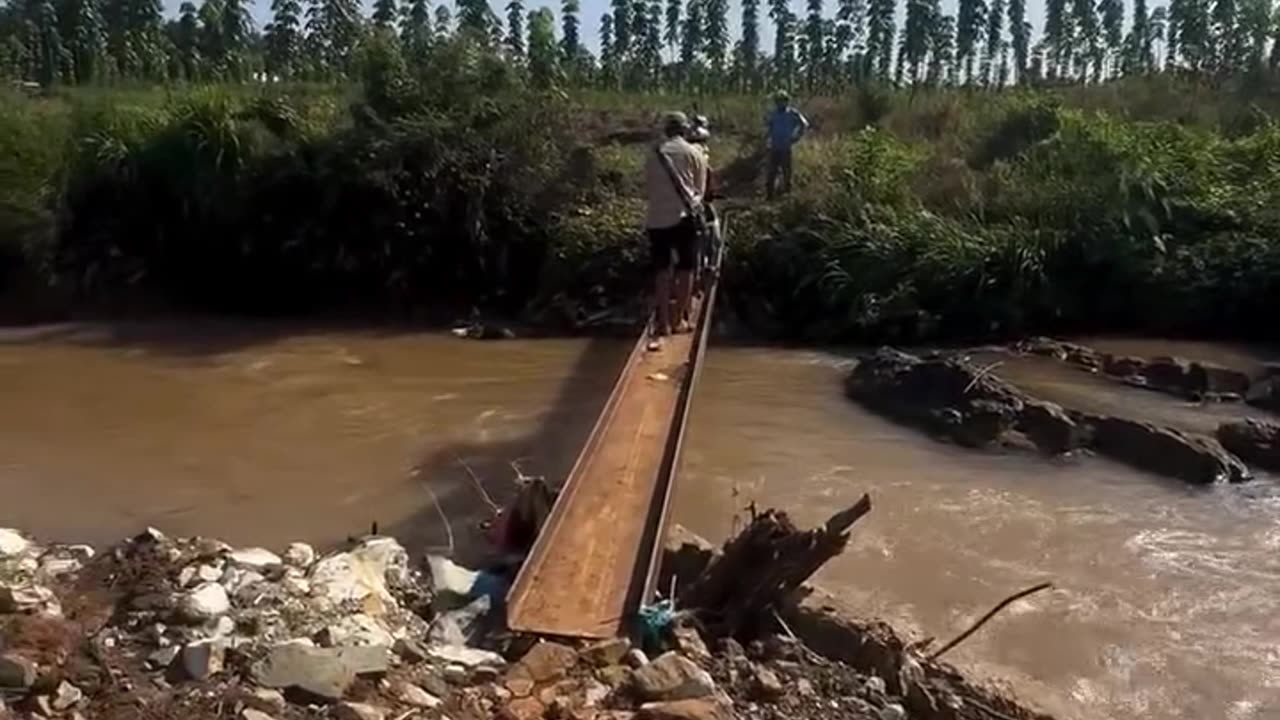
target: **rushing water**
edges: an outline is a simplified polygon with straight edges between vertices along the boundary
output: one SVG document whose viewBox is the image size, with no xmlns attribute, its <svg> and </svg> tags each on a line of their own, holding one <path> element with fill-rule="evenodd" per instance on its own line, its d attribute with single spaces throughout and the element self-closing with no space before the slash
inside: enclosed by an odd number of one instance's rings
<svg viewBox="0 0 1280 720">
<path fill-rule="evenodd" d="M 677 520 L 710 537 L 724 537 L 748 502 L 785 507 L 801 522 L 814 523 L 869 491 L 876 507 L 856 528 L 851 549 L 824 569 L 820 581 L 855 606 L 944 641 L 1012 591 L 1048 579 L 1057 589 L 1017 603 L 952 653 L 951 659 L 981 674 L 1006 680 L 1025 697 L 1065 718 L 1251 719 L 1280 717 L 1280 495 L 1268 478 L 1240 487 L 1192 488 L 1091 458 L 1050 463 L 1028 455 L 973 453 L 936 443 L 847 402 L 839 389 L 844 360 L 820 353 L 715 347 L 701 378 L 676 505 Z M 382 332 L 284 332 L 272 327 L 199 325 L 68 332 L 0 340 L 0 525 L 19 525 L 46 537 L 107 541 L 151 524 L 176 533 L 210 533 L 238 542 L 277 545 L 298 537 L 324 543 L 367 530 L 370 520 L 421 545 L 442 543 L 440 511 L 461 531 L 484 510 L 477 482 L 499 499 L 511 485 L 513 458 L 525 472 L 562 478 L 605 397 L 626 348 L 613 341 L 518 341 L 488 344 L 423 334 Z M 1146 392 L 1105 383 L 1073 369 L 1006 359 L 1001 372 L 1040 393 L 1203 423 L 1196 408 Z"/>
</svg>

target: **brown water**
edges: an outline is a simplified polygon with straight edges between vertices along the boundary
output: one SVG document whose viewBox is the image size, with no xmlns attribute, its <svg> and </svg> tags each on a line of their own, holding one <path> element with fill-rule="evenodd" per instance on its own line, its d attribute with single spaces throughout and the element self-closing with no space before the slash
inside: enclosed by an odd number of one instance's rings
<svg viewBox="0 0 1280 720">
<path fill-rule="evenodd" d="M 1231 488 L 1195 489 L 1092 459 L 1051 464 L 1029 456 L 972 453 L 941 445 L 865 412 L 841 397 L 842 359 L 821 353 L 715 347 L 701 380 L 676 505 L 677 520 L 717 539 L 731 531 L 735 510 L 750 500 L 786 507 L 802 522 L 815 523 L 867 490 L 876 507 L 857 527 L 851 550 L 823 571 L 822 582 L 856 607 L 945 640 L 1013 590 L 1049 579 L 1058 589 L 1016 604 L 952 653 L 954 662 L 1012 683 L 1021 694 L 1065 718 L 1272 718 L 1280 716 L 1280 499 L 1271 480 Z M 65 332 L 0 341 L 0 525 L 19 525 L 46 537 L 108 541 L 151 523 L 171 532 L 214 534 L 236 542 L 278 545 L 298 537 L 324 543 L 367 530 L 371 519 L 421 545 L 444 542 L 429 486 L 454 526 L 466 526 L 484 509 L 474 483 L 457 460 L 461 456 L 495 497 L 510 489 L 508 460 L 520 457 L 523 471 L 562 478 L 611 384 L 626 346 L 612 341 L 519 341 L 488 344 L 415 333 L 286 332 L 277 327 L 202 325 Z M 1079 371 L 1013 364 L 1019 379 L 1097 402 L 1174 404 L 1152 393 L 1100 384 Z"/>
</svg>

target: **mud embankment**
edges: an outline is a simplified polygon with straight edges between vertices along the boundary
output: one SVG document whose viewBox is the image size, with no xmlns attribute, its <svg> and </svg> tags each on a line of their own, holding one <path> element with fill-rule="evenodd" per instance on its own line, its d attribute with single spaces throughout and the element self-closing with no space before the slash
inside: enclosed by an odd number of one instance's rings
<svg viewBox="0 0 1280 720">
<path fill-rule="evenodd" d="M 1248 417 L 1223 421 L 1212 436 L 1135 417 L 1100 413 L 1064 406 L 1033 396 L 999 376 L 1000 361 L 982 364 L 963 352 L 917 356 L 886 348 L 862 357 L 846 379 L 846 394 L 873 410 L 968 447 L 981 448 L 1000 445 L 1034 448 L 1050 456 L 1087 450 L 1145 471 L 1198 484 L 1245 481 L 1252 477 L 1250 465 L 1269 470 L 1280 468 L 1280 425 Z M 1137 386 L 1200 401 L 1240 402 L 1246 400 L 1259 407 L 1270 407 L 1272 386 L 1280 377 L 1264 367 L 1240 370 L 1177 358 L 1144 359 L 1103 354 L 1081 345 L 1038 339 L 1016 345 L 1011 350 L 1045 356 Z"/>
<path fill-rule="evenodd" d="M 498 571 L 473 572 L 437 556 L 418 564 L 393 538 L 370 535 L 322 557 L 305 544 L 294 543 L 279 554 L 263 548 L 236 548 L 208 538 L 171 538 L 152 529 L 100 552 L 83 545 L 42 545 L 13 530 L 0 530 L 0 717 L 76 720 L 99 718 L 283 720 L 309 718 L 341 720 L 540 720 L 726 720 L 732 718 L 890 720 L 1025 720 L 1042 717 L 1001 694 L 965 680 L 949 666 L 922 659 L 886 625 L 853 620 L 814 595 L 780 607 L 776 627 L 744 638 L 706 633 L 696 613 L 679 612 L 657 633 L 634 646 L 626 638 L 581 645 L 512 634 L 503 628 L 501 605 L 508 576 Z M 666 572 L 693 584 L 717 553 L 679 533 L 666 554 Z"/>
</svg>

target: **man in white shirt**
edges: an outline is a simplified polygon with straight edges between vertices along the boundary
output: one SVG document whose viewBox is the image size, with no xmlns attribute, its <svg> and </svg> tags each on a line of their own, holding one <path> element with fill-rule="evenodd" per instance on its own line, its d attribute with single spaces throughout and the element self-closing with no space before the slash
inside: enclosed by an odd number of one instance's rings
<svg viewBox="0 0 1280 720">
<path fill-rule="evenodd" d="M 646 164 L 646 186 L 648 202 L 646 220 L 654 272 L 654 320 L 650 349 L 660 349 L 661 338 L 672 332 L 687 332 L 691 330 L 687 317 L 691 303 L 692 277 L 696 262 L 699 217 L 707 187 L 707 162 L 704 154 L 684 138 L 690 126 L 685 113 L 671 112 L 664 115 L 662 125 L 663 139 L 649 155 Z M 680 320 L 673 326 L 673 317 Z M 673 274 L 674 278 L 674 309 L 673 304 Z"/>
</svg>

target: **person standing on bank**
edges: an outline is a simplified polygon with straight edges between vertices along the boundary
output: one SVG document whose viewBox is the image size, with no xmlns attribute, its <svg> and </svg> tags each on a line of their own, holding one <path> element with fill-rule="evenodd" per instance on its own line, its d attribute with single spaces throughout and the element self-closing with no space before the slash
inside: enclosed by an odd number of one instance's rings
<svg viewBox="0 0 1280 720">
<path fill-rule="evenodd" d="M 809 123 L 802 113 L 791 105 L 789 95 L 785 92 L 777 92 L 774 97 L 775 105 L 767 120 L 767 137 L 768 147 L 766 181 L 766 195 L 769 200 L 775 199 L 777 192 L 774 188 L 780 178 L 782 194 L 788 193 L 791 189 L 793 165 L 792 148 L 805 134 L 809 128 Z"/>
<path fill-rule="evenodd" d="M 660 350 L 662 338 L 672 332 L 689 332 L 688 312 L 691 302 L 693 272 L 696 266 L 699 228 L 708 175 L 706 155 L 685 139 L 690 127 L 687 116 L 680 112 L 669 112 L 663 115 L 662 127 L 663 138 L 648 156 L 645 173 L 647 200 L 646 226 L 649 237 L 654 276 L 653 317 L 649 350 Z"/>
</svg>

